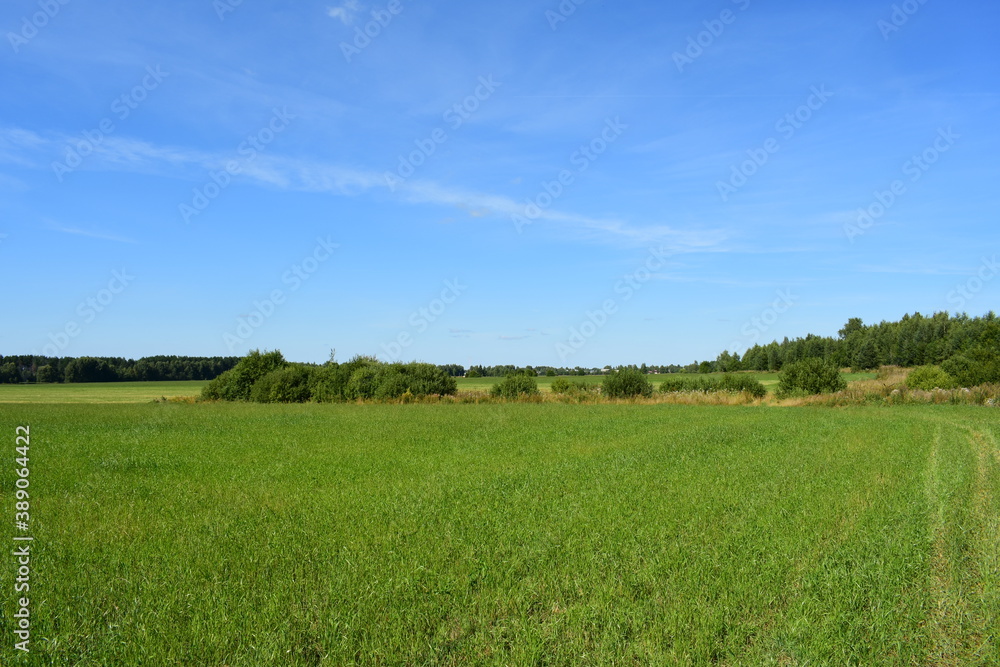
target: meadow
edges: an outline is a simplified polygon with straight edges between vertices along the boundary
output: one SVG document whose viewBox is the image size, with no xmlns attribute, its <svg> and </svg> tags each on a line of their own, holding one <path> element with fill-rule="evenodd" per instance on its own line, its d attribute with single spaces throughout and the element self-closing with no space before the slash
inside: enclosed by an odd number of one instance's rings
<svg viewBox="0 0 1000 667">
<path fill-rule="evenodd" d="M 32 581 L 32 654 L 12 651 L 13 587 L 4 585 L 0 663 L 75 665 L 447 665 L 708 664 L 739 665 L 874 664 L 1000 664 L 1000 427 L 993 409 L 941 405 L 850 409 L 551 403 L 401 405 L 112 404 L 106 393 L 94 404 L 0 403 L 0 429 L 9 439 L 0 506 L 11 512 L 2 537 L 13 545 L 14 432 L 17 424 L 31 425 Z M 9 556 L 1 570 L 9 583 L 16 563 Z"/>
<path fill-rule="evenodd" d="M 165 381 L 158 382 L 57 383 L 21 384 L 0 385 L 0 403 L 22 403 L 43 404 L 62 403 L 85 404 L 126 403 L 143 403 L 165 398 L 196 397 L 208 381 Z"/>
<path fill-rule="evenodd" d="M 485 377 L 473 378 L 463 377 L 457 379 L 458 391 L 487 391 L 503 378 L 497 377 Z M 718 377 L 722 374 L 674 373 L 676 374 L 647 375 L 648 379 L 657 390 L 661 382 L 668 378 L 695 378 Z M 758 380 L 772 393 L 776 390 L 780 375 L 779 373 L 751 372 L 750 375 Z M 586 375 L 584 376 L 563 376 L 566 380 L 596 385 L 600 385 L 605 376 L 599 375 Z M 876 373 L 844 373 L 844 377 L 850 382 L 874 378 Z M 540 376 L 535 378 L 541 392 L 550 391 L 551 385 L 556 378 Z"/>
</svg>

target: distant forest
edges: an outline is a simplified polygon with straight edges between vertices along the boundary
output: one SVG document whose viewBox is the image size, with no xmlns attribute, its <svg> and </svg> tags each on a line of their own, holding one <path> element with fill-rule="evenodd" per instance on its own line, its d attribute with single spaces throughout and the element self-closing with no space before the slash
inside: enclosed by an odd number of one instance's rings
<svg viewBox="0 0 1000 667">
<path fill-rule="evenodd" d="M 684 364 L 628 366 L 648 373 L 764 371 L 779 372 L 785 364 L 816 357 L 840 367 L 862 371 L 889 365 L 908 367 L 939 365 L 967 386 L 989 382 L 1000 382 L 1000 322 L 993 311 L 980 318 L 941 312 L 928 317 L 917 313 L 905 316 L 899 321 L 865 325 L 860 318 L 851 318 L 834 338 L 810 334 L 805 337 L 753 346 L 742 355 L 725 351 L 714 360 Z M 60 358 L 24 355 L 0 357 L 0 383 L 210 380 L 235 366 L 241 357 L 197 357 L 163 356 L 145 357 L 138 360 L 101 357 Z M 465 367 L 457 364 L 445 364 L 438 367 L 450 376 L 501 377 L 514 373 L 534 375 L 588 375 L 606 373 L 611 367 L 598 368 L 502 365 Z"/>
<path fill-rule="evenodd" d="M 203 357 L 161 356 L 145 357 L 138 360 L 109 357 L 51 357 L 24 355 L 0 357 L 0 383 L 63 382 L 75 383 L 82 382 L 203 380 L 213 379 L 238 363 L 240 357 Z"/>
<path fill-rule="evenodd" d="M 866 326 L 859 317 L 850 319 L 835 337 L 809 336 L 751 347 L 742 357 L 725 351 L 713 362 L 699 364 L 699 370 L 724 371 L 750 370 L 779 372 L 784 364 L 808 358 L 821 358 L 840 367 L 849 367 L 857 371 L 874 369 L 884 365 L 911 367 L 927 365 L 943 365 L 949 373 L 965 375 L 978 369 L 980 375 L 991 375 L 981 382 L 997 382 L 996 367 L 1000 360 L 1000 322 L 993 311 L 982 317 L 970 317 L 964 314 L 954 316 L 942 311 L 929 317 L 917 313 L 905 316 L 898 322 L 884 322 Z"/>
</svg>

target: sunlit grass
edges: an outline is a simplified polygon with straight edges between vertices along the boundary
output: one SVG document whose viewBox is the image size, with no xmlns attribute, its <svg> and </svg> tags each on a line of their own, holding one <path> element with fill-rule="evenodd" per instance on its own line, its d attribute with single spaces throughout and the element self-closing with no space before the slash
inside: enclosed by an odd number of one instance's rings
<svg viewBox="0 0 1000 667">
<path fill-rule="evenodd" d="M 998 660 L 997 422 L 992 410 L 944 406 L 925 408 L 790 409 L 545 403 L 480 405 L 3 405 L 0 420 L 13 448 L 14 424 L 32 424 L 34 654 L 30 658 L 48 665 L 581 664 L 989 664 Z M 6 594 L 0 634 L 9 637 L 13 593 Z M 11 508 L 12 473 L 3 479 L 0 506 Z M 0 648 L 2 664 L 19 664 L 9 645 Z"/>
<path fill-rule="evenodd" d="M 7 384 L 0 384 L 0 403 L 137 403 L 148 402 L 162 398 L 190 397 L 197 396 L 208 381 L 165 381 L 163 382 L 139 382 L 24 384 L 11 385 Z"/>
</svg>

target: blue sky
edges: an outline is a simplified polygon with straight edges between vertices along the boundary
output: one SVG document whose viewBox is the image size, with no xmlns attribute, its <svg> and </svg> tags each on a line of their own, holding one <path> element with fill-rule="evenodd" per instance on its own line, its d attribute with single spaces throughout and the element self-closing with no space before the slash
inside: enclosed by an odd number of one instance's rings
<svg viewBox="0 0 1000 667">
<path fill-rule="evenodd" d="M 474 3 L 424 0 L 310 2 L 17 0 L 0 8 L 2 99 L 0 107 L 0 272 L 5 295 L 0 340 L 2 354 L 48 353 L 63 356 L 225 355 L 278 347 L 293 361 L 324 361 L 334 347 L 340 360 L 359 353 L 439 363 L 565 365 L 689 362 L 785 336 L 832 335 L 852 316 L 870 322 L 944 310 L 981 314 L 997 308 L 1000 280 L 995 280 L 1000 49 L 994 35 L 1000 9 L 992 2 L 759 1 Z"/>
</svg>

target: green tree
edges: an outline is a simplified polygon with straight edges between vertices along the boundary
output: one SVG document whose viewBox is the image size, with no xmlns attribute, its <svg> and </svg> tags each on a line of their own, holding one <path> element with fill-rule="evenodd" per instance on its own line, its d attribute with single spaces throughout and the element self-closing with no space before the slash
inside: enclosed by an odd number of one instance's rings
<svg viewBox="0 0 1000 667">
<path fill-rule="evenodd" d="M 12 362 L 7 362 L 0 365 L 0 383 L 20 383 L 20 374 L 16 365 Z"/>
<path fill-rule="evenodd" d="M 36 373 L 36 381 L 40 383 L 53 383 L 58 382 L 59 378 L 57 369 L 52 366 L 47 364 L 39 367 Z"/>
</svg>

